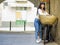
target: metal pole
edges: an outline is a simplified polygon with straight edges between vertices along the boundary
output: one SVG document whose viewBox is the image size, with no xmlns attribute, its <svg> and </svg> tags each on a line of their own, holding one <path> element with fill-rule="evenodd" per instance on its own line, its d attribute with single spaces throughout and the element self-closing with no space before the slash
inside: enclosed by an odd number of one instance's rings
<svg viewBox="0 0 60 45">
<path fill-rule="evenodd" d="M 24 21 L 24 30 L 25 32 L 26 22 L 26 21 Z"/>
<path fill-rule="evenodd" d="M 10 32 L 11 30 L 11 20 L 10 22 Z"/>
</svg>

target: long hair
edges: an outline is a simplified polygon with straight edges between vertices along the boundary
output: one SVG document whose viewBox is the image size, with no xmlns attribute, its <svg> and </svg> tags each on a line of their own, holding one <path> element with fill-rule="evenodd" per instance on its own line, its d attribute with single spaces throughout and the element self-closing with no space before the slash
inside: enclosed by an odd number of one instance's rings
<svg viewBox="0 0 60 45">
<path fill-rule="evenodd" d="M 38 9 L 39 9 L 43 8 L 41 7 L 42 3 L 44 6 L 43 10 L 45 10 L 45 3 L 43 2 L 41 2 L 38 7 Z"/>
<path fill-rule="evenodd" d="M 45 3 L 43 2 L 41 2 L 38 7 L 37 10 L 37 15 L 38 13 L 38 9 L 39 9 L 43 8 L 41 7 L 42 3 L 44 6 L 43 10 L 45 10 Z"/>
</svg>

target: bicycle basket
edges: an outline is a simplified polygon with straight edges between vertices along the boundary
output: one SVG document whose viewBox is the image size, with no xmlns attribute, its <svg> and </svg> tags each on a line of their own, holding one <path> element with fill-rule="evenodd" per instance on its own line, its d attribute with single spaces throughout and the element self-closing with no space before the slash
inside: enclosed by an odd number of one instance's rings
<svg viewBox="0 0 60 45">
<path fill-rule="evenodd" d="M 54 24 L 57 18 L 56 16 L 52 15 L 45 15 L 47 16 L 43 15 L 40 15 L 39 18 L 42 24 L 50 24 L 50 25 Z"/>
</svg>

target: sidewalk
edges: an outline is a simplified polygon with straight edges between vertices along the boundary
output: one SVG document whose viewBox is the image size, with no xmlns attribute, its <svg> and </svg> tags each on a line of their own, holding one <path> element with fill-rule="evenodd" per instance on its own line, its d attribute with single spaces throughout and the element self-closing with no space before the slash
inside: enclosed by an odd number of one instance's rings
<svg viewBox="0 0 60 45">
<path fill-rule="evenodd" d="M 35 37 L 34 33 L 21 33 L 17 32 L 19 33 L 14 32 L 16 33 L 12 32 L 0 32 L 0 45 L 45 45 L 43 43 L 37 44 L 35 41 Z M 46 45 L 55 45 L 55 43 L 49 43 Z"/>
</svg>

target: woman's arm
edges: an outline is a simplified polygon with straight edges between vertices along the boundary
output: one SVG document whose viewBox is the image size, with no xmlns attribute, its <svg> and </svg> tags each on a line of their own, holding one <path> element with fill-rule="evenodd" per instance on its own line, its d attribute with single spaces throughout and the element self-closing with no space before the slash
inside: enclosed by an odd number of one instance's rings
<svg viewBox="0 0 60 45">
<path fill-rule="evenodd" d="M 41 9 L 38 9 L 38 14 L 40 15 L 42 13 Z"/>
<path fill-rule="evenodd" d="M 49 15 L 48 11 L 47 13 L 46 11 L 46 15 Z"/>
</svg>

